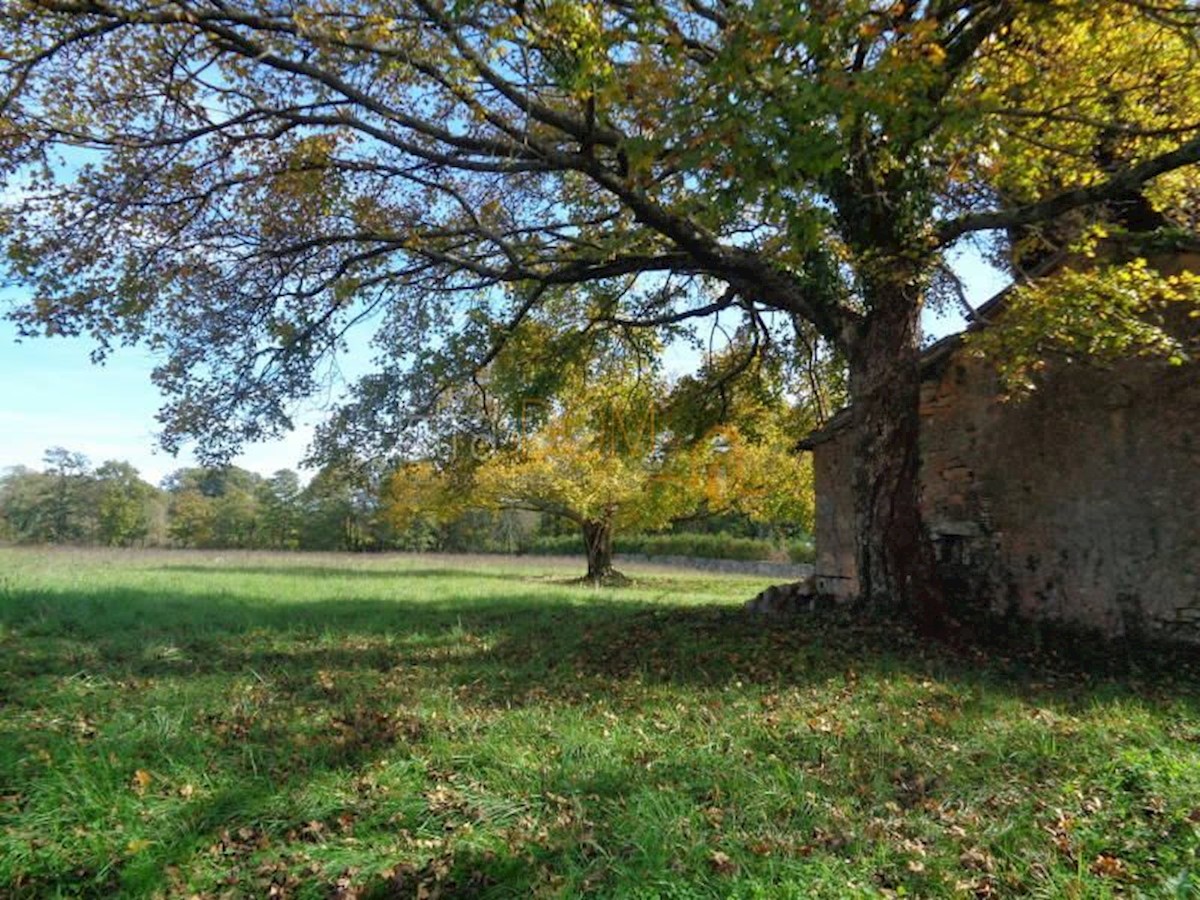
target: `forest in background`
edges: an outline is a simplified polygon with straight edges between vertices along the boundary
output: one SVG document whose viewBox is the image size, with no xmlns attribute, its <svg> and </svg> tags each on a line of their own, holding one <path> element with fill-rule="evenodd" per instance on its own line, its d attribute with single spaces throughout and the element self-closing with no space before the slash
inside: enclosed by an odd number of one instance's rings
<svg viewBox="0 0 1200 900">
<path fill-rule="evenodd" d="M 325 467 L 306 484 L 298 473 L 286 468 L 266 476 L 234 466 L 219 468 L 180 468 L 155 485 L 145 480 L 130 463 L 113 459 L 94 466 L 84 454 L 58 447 L 46 450 L 41 471 L 23 466 L 11 466 L 0 473 L 0 541 L 29 544 L 369 552 L 392 551 L 577 554 L 583 550 L 579 533 L 551 517 L 523 510 L 465 509 L 447 521 L 397 515 L 386 488 L 389 473 Z M 734 515 L 712 515 L 654 534 L 627 534 L 618 539 L 619 551 L 657 556 L 674 555 L 748 560 L 778 558 L 799 562 L 811 559 L 812 537 Z"/>
</svg>

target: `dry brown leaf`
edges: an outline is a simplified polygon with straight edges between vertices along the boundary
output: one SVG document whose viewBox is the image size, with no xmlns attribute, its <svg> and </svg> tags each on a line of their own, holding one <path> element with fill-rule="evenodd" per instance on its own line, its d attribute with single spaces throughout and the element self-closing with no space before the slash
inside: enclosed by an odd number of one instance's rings
<svg viewBox="0 0 1200 900">
<path fill-rule="evenodd" d="M 712 867 L 717 873 L 725 875 L 731 874 L 736 871 L 736 865 L 727 853 L 720 851 L 711 851 L 709 858 L 709 862 Z"/>
<path fill-rule="evenodd" d="M 1125 864 L 1117 857 L 1102 853 L 1097 856 L 1091 867 L 1093 873 L 1100 876 L 1110 878 L 1123 878 L 1127 871 Z"/>
<path fill-rule="evenodd" d="M 140 795 L 144 793 L 154 779 L 151 773 L 143 769 L 136 770 L 131 779 L 131 788 Z"/>
</svg>

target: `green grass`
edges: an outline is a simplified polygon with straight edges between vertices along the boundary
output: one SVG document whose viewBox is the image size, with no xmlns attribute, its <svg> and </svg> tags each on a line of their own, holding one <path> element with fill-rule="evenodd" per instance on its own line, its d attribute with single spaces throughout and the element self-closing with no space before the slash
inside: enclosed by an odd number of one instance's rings
<svg viewBox="0 0 1200 900">
<path fill-rule="evenodd" d="M 737 608 L 763 581 L 634 571 L 635 588 L 597 591 L 561 584 L 575 569 L 535 570 L 493 559 L 466 560 L 0 550 L 0 896 L 571 897 L 1037 897 L 1200 896 L 1200 695 L 1189 679 L 1104 678 L 928 649 L 896 627 L 804 622 L 768 626 L 744 620 Z"/>
</svg>

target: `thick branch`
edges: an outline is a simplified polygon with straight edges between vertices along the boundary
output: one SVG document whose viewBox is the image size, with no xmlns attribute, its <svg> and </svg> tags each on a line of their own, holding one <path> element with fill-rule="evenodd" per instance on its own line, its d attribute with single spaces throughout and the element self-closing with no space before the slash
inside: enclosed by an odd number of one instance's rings
<svg viewBox="0 0 1200 900">
<path fill-rule="evenodd" d="M 1088 187 L 1069 190 L 1035 203 L 1011 209 L 968 214 L 942 223 L 935 231 L 935 244 L 939 247 L 947 246 L 965 234 L 986 230 L 1002 229 L 1048 221 L 1076 209 L 1118 199 L 1130 191 L 1138 188 L 1158 176 L 1185 166 L 1200 163 L 1200 136 L 1170 151 L 1119 172 L 1104 181 Z"/>
</svg>

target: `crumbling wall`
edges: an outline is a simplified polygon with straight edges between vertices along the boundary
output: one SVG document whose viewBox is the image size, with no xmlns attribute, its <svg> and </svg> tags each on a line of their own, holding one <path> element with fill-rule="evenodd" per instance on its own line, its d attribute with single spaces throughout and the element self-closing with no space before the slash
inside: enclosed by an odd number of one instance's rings
<svg viewBox="0 0 1200 900">
<path fill-rule="evenodd" d="M 1138 635 L 1200 642 L 1200 368 L 1134 359 L 1109 367 L 1063 362 L 1050 365 L 1038 390 L 1025 398 L 1006 400 L 990 364 L 960 349 L 928 368 L 922 394 L 922 503 L 944 576 L 956 600 L 998 613 L 1089 626 L 1112 636 Z M 815 447 L 818 589 L 840 597 L 852 596 L 855 589 L 850 432 L 841 428 Z"/>
<path fill-rule="evenodd" d="M 814 516 L 816 551 L 814 568 L 815 586 L 819 593 L 843 600 L 854 597 L 858 591 L 855 560 L 854 503 L 852 480 L 853 449 L 849 428 L 841 428 L 815 447 L 813 459 L 815 504 Z"/>
<path fill-rule="evenodd" d="M 1200 367 L 1131 359 L 1111 367 L 1063 362 L 1052 364 L 1033 395 L 1005 401 L 992 368 L 960 350 L 924 385 L 922 408 L 922 503 L 946 578 L 957 595 L 976 600 L 998 612 L 1085 625 L 1114 636 L 1137 634 L 1200 641 Z"/>
</svg>

